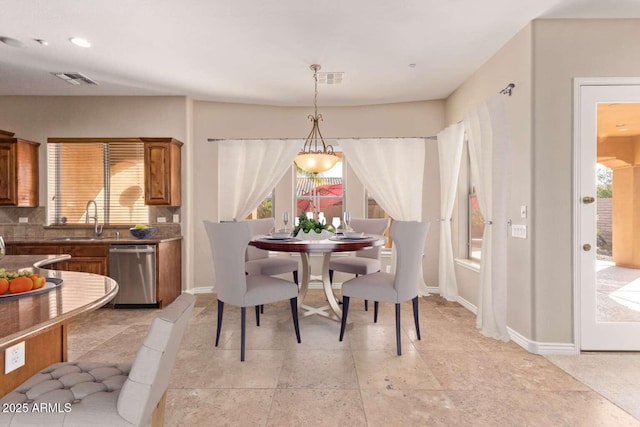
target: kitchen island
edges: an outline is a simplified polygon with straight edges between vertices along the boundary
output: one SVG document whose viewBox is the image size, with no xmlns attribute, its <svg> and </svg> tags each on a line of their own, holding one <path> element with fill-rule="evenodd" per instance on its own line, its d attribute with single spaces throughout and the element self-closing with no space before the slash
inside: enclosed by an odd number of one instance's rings
<svg viewBox="0 0 640 427">
<path fill-rule="evenodd" d="M 67 359 L 67 333 L 68 321 L 79 314 L 99 308 L 114 298 L 118 291 L 118 283 L 111 278 L 97 274 L 67 271 L 48 270 L 44 266 L 67 260 L 69 255 L 23 255 L 9 256 L 0 259 L 0 267 L 9 270 L 28 270 L 51 278 L 61 279 L 63 284 L 41 293 L 0 297 L 0 396 L 3 396 L 44 367 Z M 21 342 L 25 342 L 25 365 L 5 374 L 5 349 Z"/>
</svg>

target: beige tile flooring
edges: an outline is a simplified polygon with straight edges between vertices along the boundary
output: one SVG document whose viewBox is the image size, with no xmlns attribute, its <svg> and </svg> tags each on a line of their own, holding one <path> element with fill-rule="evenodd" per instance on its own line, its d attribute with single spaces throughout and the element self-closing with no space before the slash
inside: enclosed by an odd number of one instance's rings
<svg viewBox="0 0 640 427">
<path fill-rule="evenodd" d="M 528 353 L 513 343 L 504 343 L 483 337 L 475 329 L 475 316 L 459 305 L 432 295 L 420 300 L 422 340 L 416 340 L 410 304 L 403 304 L 402 325 L 403 356 L 395 356 L 394 305 L 382 304 L 378 324 L 372 322 L 372 311 L 365 312 L 360 301 L 352 300 L 349 318 L 353 324 L 342 343 L 338 342 L 339 324 L 317 316 L 300 318 L 302 344 L 296 344 L 288 302 L 266 305 L 260 328 L 256 327 L 253 310 L 247 312 L 247 353 L 245 362 L 239 362 L 239 308 L 226 306 L 220 347 L 214 347 L 216 316 L 216 295 L 200 294 L 174 370 L 168 392 L 166 426 L 253 426 L 408 426 L 412 425 L 545 426 L 640 426 L 640 421 L 594 390 L 543 357 Z M 157 310 L 100 310 L 79 317 L 72 323 L 69 338 L 69 360 L 115 361 L 132 360 Z M 310 290 L 311 305 L 319 305 L 325 300 L 320 290 Z M 578 364 L 567 358 L 563 361 L 578 371 Z"/>
</svg>

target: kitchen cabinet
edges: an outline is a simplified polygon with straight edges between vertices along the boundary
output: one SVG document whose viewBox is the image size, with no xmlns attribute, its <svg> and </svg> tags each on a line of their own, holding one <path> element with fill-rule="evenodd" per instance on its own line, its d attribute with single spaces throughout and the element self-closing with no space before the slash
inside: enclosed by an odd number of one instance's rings
<svg viewBox="0 0 640 427">
<path fill-rule="evenodd" d="M 182 265 L 181 261 L 182 243 L 181 239 L 158 242 L 156 254 L 157 259 L 156 266 L 157 289 L 156 294 L 160 307 L 164 307 L 170 303 L 182 293 Z"/>
<path fill-rule="evenodd" d="M 0 130 L 0 206 L 37 207 L 39 202 L 38 181 L 39 173 L 38 152 L 40 144 L 35 142 L 13 137 L 13 133 Z"/>
<path fill-rule="evenodd" d="M 184 143 L 172 138 L 140 138 L 144 143 L 145 183 L 145 205 L 157 205 L 180 206 L 181 202 L 181 147 Z"/>
<path fill-rule="evenodd" d="M 32 243 L 34 244 L 21 244 L 9 245 L 8 253 L 12 255 L 26 255 L 69 254 L 72 258 L 66 261 L 53 264 L 47 268 L 59 270 L 76 271 L 107 275 L 108 271 L 108 245 L 102 244 L 81 245 L 75 244 L 61 244 L 57 245 Z"/>
<path fill-rule="evenodd" d="M 75 271 L 93 273 L 108 276 L 108 252 L 109 246 L 105 244 L 77 245 L 69 244 L 59 245 L 59 254 L 69 254 L 73 258 L 58 264 L 62 264 L 57 269 L 69 271 Z"/>
</svg>

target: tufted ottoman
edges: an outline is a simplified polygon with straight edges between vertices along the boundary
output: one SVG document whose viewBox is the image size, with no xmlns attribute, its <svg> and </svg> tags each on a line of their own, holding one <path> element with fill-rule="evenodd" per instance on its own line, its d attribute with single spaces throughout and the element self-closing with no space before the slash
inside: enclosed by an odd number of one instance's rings
<svg viewBox="0 0 640 427">
<path fill-rule="evenodd" d="M 164 396 L 179 347 L 193 309 L 195 296 L 183 293 L 154 319 L 142 346 L 139 350 L 132 365 L 83 362 L 53 364 L 33 376 L 0 400 L 0 426 L 42 426 L 46 427 L 61 426 L 85 427 L 90 426 L 140 426 L 150 424 L 155 411 L 160 412 L 158 420 L 161 424 L 164 407 Z"/>
<path fill-rule="evenodd" d="M 11 420 L 13 425 L 40 425 L 68 423 L 72 421 L 80 425 L 92 425 L 96 423 L 96 414 L 100 412 L 100 422 L 112 425 L 123 425 L 124 420 L 118 415 L 115 407 L 119 393 L 128 376 L 131 365 L 120 365 L 96 363 L 63 363 L 51 365 L 32 377 L 2 399 L 3 410 L 0 414 L 0 426 L 8 425 Z M 112 414 L 117 418 L 111 421 L 104 418 L 103 411 L 97 411 L 97 406 L 113 405 Z"/>
</svg>

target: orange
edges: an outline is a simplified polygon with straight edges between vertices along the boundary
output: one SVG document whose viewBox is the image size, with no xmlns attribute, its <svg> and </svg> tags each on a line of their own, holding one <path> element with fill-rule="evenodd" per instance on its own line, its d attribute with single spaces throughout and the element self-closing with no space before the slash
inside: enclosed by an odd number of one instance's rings
<svg viewBox="0 0 640 427">
<path fill-rule="evenodd" d="M 14 279 L 9 282 L 9 292 L 14 294 L 17 293 L 21 293 L 29 291 L 33 289 L 33 282 L 30 278 L 25 276 L 21 276 Z"/>
<path fill-rule="evenodd" d="M 3 278 L 0 278 L 0 295 L 6 293 L 9 287 L 9 283 L 7 279 Z"/>
<path fill-rule="evenodd" d="M 34 274 L 28 277 L 33 281 L 33 290 L 38 289 L 44 286 L 46 279 L 43 275 L 38 274 Z"/>
</svg>

